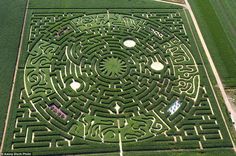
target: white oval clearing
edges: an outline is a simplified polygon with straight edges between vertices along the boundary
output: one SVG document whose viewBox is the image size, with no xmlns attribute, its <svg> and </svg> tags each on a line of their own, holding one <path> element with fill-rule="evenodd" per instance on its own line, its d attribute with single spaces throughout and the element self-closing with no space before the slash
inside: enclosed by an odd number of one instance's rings
<svg viewBox="0 0 236 156">
<path fill-rule="evenodd" d="M 73 81 L 70 85 L 71 88 L 76 91 L 76 90 L 80 88 L 81 84 L 79 82 Z"/>
<path fill-rule="evenodd" d="M 125 47 L 131 48 L 135 46 L 136 44 L 136 42 L 134 40 L 128 39 L 123 42 L 124 46 L 127 46 Z"/>
<path fill-rule="evenodd" d="M 157 71 L 161 71 L 164 67 L 165 66 L 161 63 L 157 61 L 158 62 L 154 62 L 151 64 L 151 68 Z"/>
</svg>

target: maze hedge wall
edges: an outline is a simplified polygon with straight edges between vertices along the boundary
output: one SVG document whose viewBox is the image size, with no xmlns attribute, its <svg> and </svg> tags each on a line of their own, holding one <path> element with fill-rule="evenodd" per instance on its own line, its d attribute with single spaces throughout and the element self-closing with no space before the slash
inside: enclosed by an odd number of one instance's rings
<svg viewBox="0 0 236 156">
<path fill-rule="evenodd" d="M 121 146 L 124 151 L 153 151 L 158 150 L 183 149 L 232 148 L 231 142 L 221 115 L 202 61 L 193 40 L 185 10 L 179 7 L 162 7 L 157 5 L 156 9 L 38 9 L 29 9 L 27 28 L 24 47 L 18 69 L 18 76 L 10 122 L 8 128 L 4 151 L 25 152 L 31 152 L 35 154 L 76 153 L 99 153 L 120 152 Z"/>
</svg>

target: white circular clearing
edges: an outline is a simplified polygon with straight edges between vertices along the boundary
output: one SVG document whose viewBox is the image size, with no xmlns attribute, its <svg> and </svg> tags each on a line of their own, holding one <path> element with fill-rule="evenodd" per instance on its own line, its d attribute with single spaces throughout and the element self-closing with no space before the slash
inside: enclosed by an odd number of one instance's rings
<svg viewBox="0 0 236 156">
<path fill-rule="evenodd" d="M 164 65 L 161 63 L 157 61 L 158 62 L 153 62 L 151 65 L 151 67 L 153 70 L 160 71 L 164 68 Z"/>
<path fill-rule="evenodd" d="M 125 47 L 131 48 L 135 46 L 136 44 L 136 42 L 134 40 L 128 39 L 123 42 L 124 46 L 127 46 Z"/>
<path fill-rule="evenodd" d="M 81 84 L 79 82 L 73 81 L 70 85 L 71 88 L 76 91 L 76 90 L 80 88 Z"/>
</svg>

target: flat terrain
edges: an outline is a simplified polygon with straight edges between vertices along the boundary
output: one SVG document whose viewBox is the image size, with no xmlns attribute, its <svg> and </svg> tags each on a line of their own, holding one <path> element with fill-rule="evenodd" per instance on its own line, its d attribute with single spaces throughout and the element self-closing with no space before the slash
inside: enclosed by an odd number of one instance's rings
<svg viewBox="0 0 236 156">
<path fill-rule="evenodd" d="M 229 42 L 233 48 L 234 52 L 234 55 L 228 57 L 232 57 L 236 58 L 236 28 L 236 15 L 235 17 L 236 12 L 235 7 L 236 9 L 236 1 L 234 0 L 226 0 L 222 1 L 218 0 L 211 0 L 210 2 L 213 7 L 220 22 L 223 27 L 225 34 L 226 32 L 227 38 L 228 38 L 230 42 Z"/>
<path fill-rule="evenodd" d="M 186 2 L 183 0 L 163 0 L 166 1 L 171 2 L 184 4 Z"/>
<path fill-rule="evenodd" d="M 16 0 L 8 1 L 4 0 L 0 1 L 0 16 L 1 22 L 0 27 L 1 31 L 0 36 L 0 55 L 1 53 L 0 62 L 1 67 L 0 70 L 0 108 L 1 106 L 0 113 L 0 142 L 1 142 L 6 115 L 7 111 L 10 92 L 12 84 L 14 71 L 19 44 L 21 30 L 22 28 L 24 11 L 25 9 L 25 0 Z"/>
<path fill-rule="evenodd" d="M 236 38 L 232 36 L 235 35 L 233 28 L 233 22 L 235 25 L 233 13 L 235 2 L 227 0 L 226 1 L 214 0 L 205 0 L 203 1 L 189 0 L 190 4 L 191 4 L 193 9 L 196 16 L 205 40 L 210 51 L 215 64 L 225 86 L 226 87 L 233 87 L 236 85 L 236 81 L 235 77 L 236 73 L 236 68 L 234 68 L 236 65 L 236 57 L 235 44 L 233 44 L 233 40 Z M 223 6 L 225 8 L 222 10 Z M 225 7 L 228 6 L 228 9 Z"/>
<path fill-rule="evenodd" d="M 27 4 L 24 21 L 21 36 L 18 40 L 19 53 L 15 52 L 15 76 L 8 76 L 13 78 L 13 91 L 10 97 L 7 120 L 1 148 L 2 152 L 31 152 L 36 155 L 65 154 L 130 156 L 128 155 L 175 155 L 179 156 L 192 155 L 234 155 L 234 143 L 228 126 L 230 123 L 222 102 L 215 90 L 216 81 L 200 38 L 198 32 L 186 7 L 167 3 L 144 0 L 115 1 L 103 0 L 99 3 L 95 0 L 90 0 L 85 2 L 78 0 L 30 0 Z M 231 85 L 233 81 L 230 69 L 224 73 L 224 83 Z M 195 11 L 206 11 L 202 3 L 191 2 Z M 208 37 L 213 45 L 218 41 L 211 38 L 228 36 L 224 34 Z M 221 57 L 223 62 L 226 57 L 220 53 L 213 55 L 214 62 Z M 215 15 L 214 19 L 220 31 L 225 32 Z M 208 15 L 212 16 L 214 12 L 212 7 Z M 205 22 L 208 18 L 199 18 Z M 208 32 L 206 27 L 204 33 Z M 230 63 L 219 69 L 226 67 Z"/>
</svg>

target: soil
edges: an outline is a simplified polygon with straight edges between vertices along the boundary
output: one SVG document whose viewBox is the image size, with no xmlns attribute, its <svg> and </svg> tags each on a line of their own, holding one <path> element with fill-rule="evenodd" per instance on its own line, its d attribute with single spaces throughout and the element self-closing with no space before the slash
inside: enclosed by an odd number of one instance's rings
<svg viewBox="0 0 236 156">
<path fill-rule="evenodd" d="M 185 4 L 185 0 L 165 0 L 165 1 L 177 3 Z"/>
</svg>

